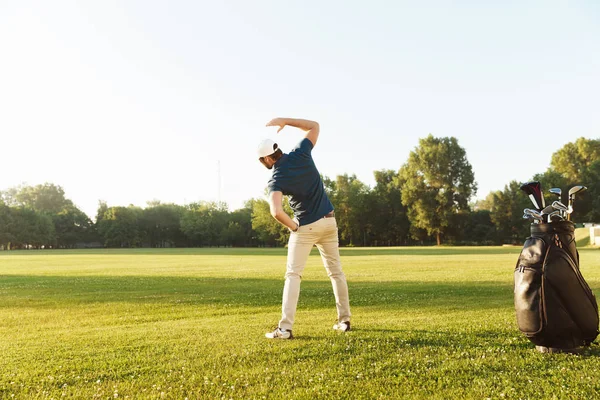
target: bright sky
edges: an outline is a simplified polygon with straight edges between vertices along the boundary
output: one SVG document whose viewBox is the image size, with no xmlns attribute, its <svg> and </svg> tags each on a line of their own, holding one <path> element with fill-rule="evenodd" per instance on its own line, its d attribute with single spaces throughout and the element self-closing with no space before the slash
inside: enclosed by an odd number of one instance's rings
<svg viewBox="0 0 600 400">
<path fill-rule="evenodd" d="M 56 183 L 85 212 L 94 218 L 100 198 L 111 206 L 133 204 L 143 206 L 152 199 L 183 204 L 201 200 L 225 200 L 232 210 L 241 207 L 246 199 L 261 197 L 270 173 L 256 160 L 255 149 L 262 138 L 272 137 L 287 151 L 302 138 L 301 132 L 289 127 L 276 136 L 275 129 L 263 127 L 270 118 L 281 116 L 314 119 L 321 123 L 321 136 L 313 154 L 321 173 L 330 177 L 349 172 L 373 187 L 373 170 L 399 169 L 423 136 L 456 136 L 474 169 L 479 199 L 513 180 L 524 181 L 547 169 L 553 152 L 579 137 L 600 138 L 600 3 L 596 1 L 293 1 L 139 1 L 0 1 L 0 191 L 21 184 Z"/>
</svg>

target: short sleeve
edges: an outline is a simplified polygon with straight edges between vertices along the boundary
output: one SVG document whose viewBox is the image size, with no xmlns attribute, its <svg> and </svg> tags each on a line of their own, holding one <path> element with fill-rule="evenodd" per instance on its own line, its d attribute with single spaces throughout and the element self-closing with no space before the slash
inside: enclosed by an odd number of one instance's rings
<svg viewBox="0 0 600 400">
<path fill-rule="evenodd" d="M 276 191 L 280 191 L 283 192 L 283 190 L 276 180 L 272 178 L 272 179 L 269 180 L 267 184 L 267 188 L 269 193 Z"/>
<path fill-rule="evenodd" d="M 305 138 L 301 141 L 300 141 L 292 151 L 293 152 L 310 155 L 313 148 L 314 147 L 312 143 L 308 138 Z"/>
</svg>

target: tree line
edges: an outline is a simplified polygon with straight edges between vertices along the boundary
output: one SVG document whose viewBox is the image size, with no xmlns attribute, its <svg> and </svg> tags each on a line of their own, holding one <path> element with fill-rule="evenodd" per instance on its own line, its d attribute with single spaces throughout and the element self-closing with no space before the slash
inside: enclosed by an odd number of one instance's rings
<svg viewBox="0 0 600 400">
<path fill-rule="evenodd" d="M 512 181 L 501 190 L 490 192 L 484 200 L 470 202 L 478 188 L 465 151 L 453 137 L 438 138 L 431 136 L 422 139 L 399 170 L 379 170 L 374 172 L 375 186 L 371 188 L 353 175 L 344 174 L 332 179 L 323 176 L 325 190 L 334 204 L 341 246 L 385 246 L 443 244 L 466 245 L 497 245 L 507 243 L 521 243 L 528 234 L 529 226 L 522 218 L 524 208 L 531 207 L 529 200 L 519 188 L 521 183 Z M 271 217 L 266 199 L 249 199 L 241 209 L 229 211 L 225 203 L 200 202 L 183 205 L 149 202 L 145 208 L 134 206 L 109 206 L 101 201 L 94 221 L 66 198 L 63 188 L 50 182 L 42 185 L 14 187 L 0 192 L 0 249 L 103 247 L 134 247 L 283 246 L 287 241 L 289 232 Z M 530 178 L 540 181 L 545 189 L 560 187 L 565 192 L 573 185 L 582 184 L 588 187 L 586 194 L 577 201 L 573 219 L 577 221 L 600 222 L 600 140 L 580 138 L 553 153 L 549 169 Z M 285 210 L 292 212 L 286 203 Z"/>
</svg>

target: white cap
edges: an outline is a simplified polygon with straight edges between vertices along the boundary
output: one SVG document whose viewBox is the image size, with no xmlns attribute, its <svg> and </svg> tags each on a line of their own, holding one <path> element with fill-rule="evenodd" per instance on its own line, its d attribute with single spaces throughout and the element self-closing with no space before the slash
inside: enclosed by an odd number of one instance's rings
<svg viewBox="0 0 600 400">
<path fill-rule="evenodd" d="M 269 139 L 264 139 L 260 144 L 257 151 L 259 158 L 268 156 L 274 153 L 278 149 L 278 145 L 273 140 Z"/>
</svg>

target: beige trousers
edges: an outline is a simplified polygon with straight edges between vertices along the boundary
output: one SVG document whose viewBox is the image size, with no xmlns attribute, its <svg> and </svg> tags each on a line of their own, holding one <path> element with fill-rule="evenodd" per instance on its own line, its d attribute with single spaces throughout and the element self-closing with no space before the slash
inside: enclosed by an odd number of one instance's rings
<svg viewBox="0 0 600 400">
<path fill-rule="evenodd" d="M 300 226 L 297 232 L 292 232 L 288 244 L 287 266 L 282 305 L 282 318 L 278 324 L 281 329 L 291 330 L 293 325 L 300 291 L 300 286 L 302 274 L 312 248 L 316 244 L 321 256 L 325 267 L 332 283 L 337 309 L 338 321 L 343 322 L 349 321 L 351 315 L 350 311 L 348 289 L 346 279 L 341 266 L 339 251 L 337 221 L 333 218 L 323 218 L 313 223 L 304 226 Z"/>
</svg>

